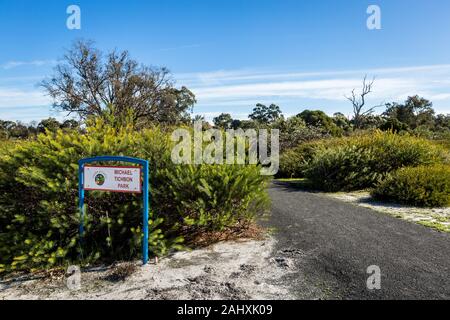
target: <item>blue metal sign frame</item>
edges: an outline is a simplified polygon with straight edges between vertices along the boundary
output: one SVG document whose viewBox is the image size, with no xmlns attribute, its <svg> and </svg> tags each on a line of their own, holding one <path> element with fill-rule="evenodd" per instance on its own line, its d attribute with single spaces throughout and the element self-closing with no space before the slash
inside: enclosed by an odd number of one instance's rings
<svg viewBox="0 0 450 320">
<path fill-rule="evenodd" d="M 136 158 L 119 156 L 101 156 L 97 157 L 87 158 L 79 160 L 79 199 L 80 221 L 79 233 L 81 238 L 84 236 L 84 217 L 85 213 L 84 206 L 85 195 L 84 184 L 84 168 L 86 164 L 97 162 L 123 162 L 141 165 L 143 172 L 143 232 L 144 234 L 142 246 L 142 257 L 144 265 L 148 263 L 148 237 L 149 201 L 149 162 L 146 160 Z"/>
</svg>

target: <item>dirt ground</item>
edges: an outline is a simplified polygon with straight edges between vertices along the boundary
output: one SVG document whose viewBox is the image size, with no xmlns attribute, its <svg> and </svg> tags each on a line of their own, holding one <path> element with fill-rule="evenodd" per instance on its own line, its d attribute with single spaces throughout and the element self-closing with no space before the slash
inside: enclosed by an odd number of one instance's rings
<svg viewBox="0 0 450 320">
<path fill-rule="evenodd" d="M 28 277 L 11 279 L 4 279 L 0 281 L 0 299 L 157 299 L 294 299 L 286 283 L 283 279 L 296 271 L 296 267 L 289 255 L 289 251 L 274 252 L 276 241 L 273 237 L 267 237 L 263 240 L 246 240 L 218 243 L 207 248 L 186 252 L 179 252 L 158 262 L 144 266 L 137 260 L 131 268 L 136 270 L 128 277 L 124 279 L 113 277 L 115 268 L 120 268 L 120 264 L 113 267 L 94 268 L 81 271 L 81 288 L 77 290 L 70 290 L 67 285 L 68 278 L 64 275 L 52 280 L 47 278 L 41 279 L 33 279 Z"/>
</svg>

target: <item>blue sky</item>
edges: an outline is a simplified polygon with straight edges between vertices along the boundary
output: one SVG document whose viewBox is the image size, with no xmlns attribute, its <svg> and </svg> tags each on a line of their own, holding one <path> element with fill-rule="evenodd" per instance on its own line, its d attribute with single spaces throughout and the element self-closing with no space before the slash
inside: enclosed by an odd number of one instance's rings
<svg viewBox="0 0 450 320">
<path fill-rule="evenodd" d="M 338 111 L 351 115 L 351 107 L 344 96 L 359 86 L 364 75 L 376 77 L 375 87 L 368 104 L 377 105 L 384 102 L 404 100 L 408 95 L 419 94 L 433 101 L 436 110 L 441 113 L 450 113 L 450 1 L 446 0 L 333 0 L 228 0 L 100 1 L 50 0 L 44 1 L 0 0 L 0 119 L 31 121 L 53 116 L 61 118 L 65 115 L 50 109 L 51 102 L 37 85 L 44 78 L 51 75 L 54 66 L 74 40 L 80 38 L 94 40 L 100 49 L 127 49 L 135 59 L 145 64 L 168 67 L 173 73 L 178 85 L 185 85 L 195 93 L 198 101 L 194 111 L 209 119 L 223 112 L 230 112 L 237 118 L 245 118 L 256 103 L 278 103 L 286 115 L 296 114 L 305 109 L 321 109 L 330 114 Z M 81 30 L 67 30 L 66 25 L 66 8 L 73 3 L 81 8 Z M 367 30 L 367 7 L 372 4 L 381 6 L 382 30 Z"/>
</svg>

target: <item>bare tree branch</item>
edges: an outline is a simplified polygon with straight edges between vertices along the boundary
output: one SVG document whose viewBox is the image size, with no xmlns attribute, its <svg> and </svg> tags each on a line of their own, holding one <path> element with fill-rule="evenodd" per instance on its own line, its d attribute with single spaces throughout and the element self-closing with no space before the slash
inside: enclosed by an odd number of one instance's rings
<svg viewBox="0 0 450 320">
<path fill-rule="evenodd" d="M 364 111 L 364 108 L 366 104 L 366 98 L 372 91 L 375 80 L 374 77 L 369 83 L 367 80 L 367 76 L 366 74 L 363 80 L 362 88 L 360 93 L 356 93 L 356 89 L 352 89 L 351 96 L 344 96 L 352 103 L 353 111 L 353 115 L 354 123 L 356 128 L 360 128 L 362 121 L 361 121 L 364 116 L 370 115 L 374 112 L 376 108 L 380 107 L 380 105 L 369 108 Z"/>
</svg>

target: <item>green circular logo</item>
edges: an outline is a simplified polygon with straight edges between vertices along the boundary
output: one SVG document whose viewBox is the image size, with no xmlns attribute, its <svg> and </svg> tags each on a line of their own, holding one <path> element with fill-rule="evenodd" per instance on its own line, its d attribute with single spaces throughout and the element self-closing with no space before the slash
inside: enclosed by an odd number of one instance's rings
<svg viewBox="0 0 450 320">
<path fill-rule="evenodd" d="M 105 176 L 102 174 L 97 174 L 95 177 L 95 182 L 98 186 L 102 186 L 105 182 Z"/>
</svg>

